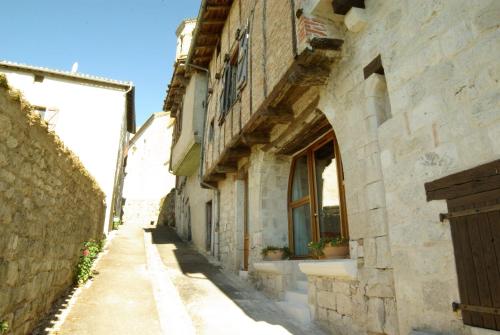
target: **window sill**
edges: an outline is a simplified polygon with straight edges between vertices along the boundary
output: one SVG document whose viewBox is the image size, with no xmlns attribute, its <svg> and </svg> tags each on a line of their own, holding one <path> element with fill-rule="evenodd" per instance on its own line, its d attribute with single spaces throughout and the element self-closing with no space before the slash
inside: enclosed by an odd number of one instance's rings
<svg viewBox="0 0 500 335">
<path fill-rule="evenodd" d="M 493 330 L 484 328 L 480 328 L 471 326 L 466 326 L 471 330 L 471 334 L 474 335 L 499 335 L 500 333 L 500 331 Z"/>
<path fill-rule="evenodd" d="M 299 267 L 302 272 L 309 276 L 319 276 L 334 277 L 352 280 L 357 280 L 357 260 L 349 259 L 338 259 L 334 260 L 323 260 L 311 262 L 303 262 L 299 263 Z"/>
</svg>

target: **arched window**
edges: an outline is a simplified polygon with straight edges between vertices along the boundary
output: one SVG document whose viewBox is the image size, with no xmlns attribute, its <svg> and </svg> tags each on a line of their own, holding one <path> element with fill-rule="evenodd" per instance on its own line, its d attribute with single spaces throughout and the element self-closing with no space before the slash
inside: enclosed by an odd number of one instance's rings
<svg viewBox="0 0 500 335">
<path fill-rule="evenodd" d="M 344 181 L 341 161 L 337 142 L 332 130 L 314 143 L 294 156 L 291 168 L 288 197 L 289 233 L 290 248 L 294 257 L 306 257 L 310 254 L 307 245 L 311 241 L 317 241 L 323 238 L 329 238 L 339 236 L 348 238 L 348 231 L 345 204 Z"/>
</svg>

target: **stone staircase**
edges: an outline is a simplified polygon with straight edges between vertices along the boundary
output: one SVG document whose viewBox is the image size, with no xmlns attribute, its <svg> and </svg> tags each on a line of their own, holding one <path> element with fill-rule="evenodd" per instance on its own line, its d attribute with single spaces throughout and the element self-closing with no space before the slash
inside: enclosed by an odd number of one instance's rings
<svg viewBox="0 0 500 335">
<path fill-rule="evenodd" d="M 297 281 L 295 287 L 295 288 L 286 291 L 285 294 L 284 301 L 277 302 L 279 306 L 293 318 L 303 324 L 309 324 L 312 320 L 308 305 L 308 300 L 307 281 Z"/>
<path fill-rule="evenodd" d="M 282 309 L 294 319 L 303 324 L 309 324 L 313 321 L 310 312 L 308 304 L 308 286 L 307 277 L 302 273 L 298 267 L 298 263 L 294 262 L 291 268 L 290 281 L 287 286 L 289 287 L 285 292 L 283 301 L 276 302 Z"/>
</svg>

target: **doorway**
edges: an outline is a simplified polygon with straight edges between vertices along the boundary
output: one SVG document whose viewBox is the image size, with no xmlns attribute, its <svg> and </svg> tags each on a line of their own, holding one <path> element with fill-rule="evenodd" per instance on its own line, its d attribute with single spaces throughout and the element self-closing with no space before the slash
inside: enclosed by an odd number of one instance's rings
<svg viewBox="0 0 500 335">
<path fill-rule="evenodd" d="M 206 248 L 207 252 L 212 250 L 212 201 L 208 201 L 206 204 Z"/>
<path fill-rule="evenodd" d="M 248 210 L 248 174 L 245 174 L 243 181 L 244 181 L 244 203 L 243 205 L 244 209 L 243 232 L 243 250 L 243 270 L 248 272 L 249 252 L 249 232 L 248 221 L 249 223 L 248 215 L 249 211 Z"/>
<path fill-rule="evenodd" d="M 337 142 L 332 130 L 293 157 L 289 181 L 288 201 L 289 235 L 290 249 L 294 257 L 299 258 L 309 257 L 308 243 L 312 241 L 316 242 L 323 238 L 343 237 L 348 239 L 348 231 L 345 204 L 344 180 L 341 160 Z"/>
</svg>

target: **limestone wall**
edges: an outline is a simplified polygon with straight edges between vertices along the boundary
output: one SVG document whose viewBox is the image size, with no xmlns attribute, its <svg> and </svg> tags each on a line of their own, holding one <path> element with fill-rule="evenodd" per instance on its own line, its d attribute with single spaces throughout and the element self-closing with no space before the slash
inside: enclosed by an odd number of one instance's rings
<svg viewBox="0 0 500 335">
<path fill-rule="evenodd" d="M 5 79 L 0 76 L 0 262 L 0 320 L 6 320 L 9 324 L 13 334 L 28 334 L 40 317 L 46 313 L 55 299 L 72 283 L 75 267 L 80 253 L 81 243 L 87 240 L 101 238 L 105 212 L 104 195 L 94 180 L 83 167 L 78 158 L 71 153 L 53 133 L 48 132 L 46 124 L 42 123 L 38 117 L 30 113 L 29 105 L 20 102 L 18 95 L 7 89 Z"/>
<path fill-rule="evenodd" d="M 176 186 L 175 205 L 175 225 L 178 235 L 184 240 L 191 240 L 199 250 L 206 251 L 207 224 L 206 219 L 206 203 L 212 199 L 212 190 L 201 189 L 197 172 L 191 176 L 187 177 L 178 177 L 178 181 Z M 215 212 L 215 204 L 213 207 Z"/>
<path fill-rule="evenodd" d="M 394 292 L 386 291 L 397 300 L 399 334 L 407 334 L 413 329 L 441 333 L 468 334 L 469 329 L 463 325 L 459 314 L 453 312 L 450 306 L 453 301 L 459 301 L 455 265 L 449 227 L 439 223 L 439 213 L 447 211 L 444 202 L 426 202 L 424 183 L 446 175 L 497 159 L 500 154 L 500 122 L 498 86 L 499 75 L 497 59 L 500 55 L 498 20 L 499 2 L 486 0 L 473 2 L 461 1 L 393 1 L 380 2 L 366 1 L 367 26 L 359 33 L 347 32 L 341 61 L 332 70 L 329 83 L 322 93 L 319 107 L 325 113 L 336 132 L 343 158 L 351 243 L 351 257 L 361 260 L 360 280 L 382 281 L 389 273 L 394 272 Z M 377 112 L 382 104 L 383 89 L 372 86 L 374 78 L 364 79 L 362 69 L 380 53 L 385 71 L 385 82 L 391 109 L 384 120 Z M 388 315 L 387 305 L 377 302 L 380 296 L 370 296 L 367 289 L 365 310 L 376 315 Z M 366 323 L 366 330 L 373 332 L 380 331 Z"/>
</svg>

